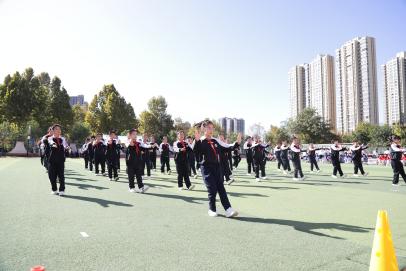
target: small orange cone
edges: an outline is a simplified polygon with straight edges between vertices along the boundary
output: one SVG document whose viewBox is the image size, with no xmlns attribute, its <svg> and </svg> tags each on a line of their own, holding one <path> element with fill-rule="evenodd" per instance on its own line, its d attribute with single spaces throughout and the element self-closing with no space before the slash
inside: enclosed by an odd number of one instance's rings
<svg viewBox="0 0 406 271">
<path fill-rule="evenodd" d="M 399 271 L 395 252 L 392 239 L 387 213 L 386 211 L 380 210 L 378 212 L 376 225 L 374 237 L 373 246 L 371 255 L 369 271 Z"/>
<path fill-rule="evenodd" d="M 39 266 L 35 266 L 31 268 L 31 271 L 45 271 L 45 267 L 38 265 Z"/>
</svg>

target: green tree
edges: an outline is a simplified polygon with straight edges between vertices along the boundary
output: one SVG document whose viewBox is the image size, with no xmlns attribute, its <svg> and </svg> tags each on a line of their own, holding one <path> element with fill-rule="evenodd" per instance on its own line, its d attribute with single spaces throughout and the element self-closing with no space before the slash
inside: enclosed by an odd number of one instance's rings
<svg viewBox="0 0 406 271">
<path fill-rule="evenodd" d="M 160 138 L 165 135 L 168 135 L 173 128 L 174 122 L 172 119 L 171 115 L 167 113 L 166 108 L 167 110 L 167 103 L 164 97 L 159 96 L 157 97 L 153 97 L 149 100 L 148 105 L 148 110 L 141 112 L 140 117 L 140 131 L 149 135 L 153 135 L 157 138 Z"/>
<path fill-rule="evenodd" d="M 75 143 L 83 143 L 86 138 L 91 134 L 90 127 L 85 123 L 77 121 L 72 126 L 71 130 L 68 135 L 70 142 Z"/>
<path fill-rule="evenodd" d="M 329 123 L 324 121 L 322 117 L 318 115 L 315 109 L 311 108 L 306 108 L 294 119 L 290 119 L 287 125 L 288 131 L 292 134 L 294 134 L 300 137 L 303 143 L 309 143 L 313 142 L 322 143 L 328 143 L 337 136 L 331 132 L 331 128 Z"/>
<path fill-rule="evenodd" d="M 78 104 L 77 104 L 72 107 L 72 109 L 75 123 L 76 122 L 84 122 L 85 120 L 86 111 L 85 108 L 84 108 Z"/>
<path fill-rule="evenodd" d="M 69 129 L 73 123 L 73 113 L 72 108 L 69 103 L 70 98 L 65 88 L 61 86 L 61 80 L 56 76 L 51 80 L 50 93 L 51 98 L 50 105 L 50 114 L 52 117 L 52 122 L 61 124 L 65 131 L 69 131 Z"/>
<path fill-rule="evenodd" d="M 266 134 L 265 138 L 266 142 L 270 142 L 273 145 L 275 145 L 285 140 L 289 141 L 290 137 L 289 133 L 285 127 L 279 127 L 271 125 L 270 129 L 266 132 Z"/>
</svg>

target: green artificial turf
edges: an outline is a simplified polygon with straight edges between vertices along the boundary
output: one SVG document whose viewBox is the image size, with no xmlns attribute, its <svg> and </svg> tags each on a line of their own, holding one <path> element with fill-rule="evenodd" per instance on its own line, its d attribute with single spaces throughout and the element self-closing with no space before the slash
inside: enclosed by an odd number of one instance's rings
<svg viewBox="0 0 406 271">
<path fill-rule="evenodd" d="M 244 160 L 234 172 L 236 183 L 226 187 L 232 206 L 240 212 L 239 218 L 227 219 L 219 201 L 217 205 L 220 216 L 215 218 L 207 216 L 207 192 L 201 178 L 191 180 L 196 184 L 196 191 L 178 191 L 175 171 L 171 176 L 153 172 L 152 180 L 146 180 L 145 184 L 151 186 L 147 194 L 129 194 L 125 169 L 121 172 L 119 182 L 110 182 L 107 177 L 99 177 L 86 170 L 82 159 L 66 159 L 66 197 L 50 196 L 50 186 L 47 175 L 38 158 L 0 158 L 0 270 L 29 270 L 32 266 L 40 264 L 50 270 L 271 270 L 368 270 L 377 212 L 381 209 L 387 210 L 399 266 L 406 265 L 406 187 L 402 180 L 402 186 L 394 189 L 391 185 L 391 168 L 381 166 L 364 166 L 371 175 L 367 177 L 339 179 L 331 179 L 331 165 L 321 165 L 322 172 L 318 174 L 309 174 L 309 164 L 303 164 L 304 172 L 308 179 L 299 183 L 277 172 L 275 163 L 267 163 L 267 180 L 257 183 L 254 178 L 246 175 L 246 164 Z M 345 173 L 351 173 L 352 165 L 342 165 Z M 83 237 L 80 232 L 85 232 L 89 237 Z"/>
</svg>

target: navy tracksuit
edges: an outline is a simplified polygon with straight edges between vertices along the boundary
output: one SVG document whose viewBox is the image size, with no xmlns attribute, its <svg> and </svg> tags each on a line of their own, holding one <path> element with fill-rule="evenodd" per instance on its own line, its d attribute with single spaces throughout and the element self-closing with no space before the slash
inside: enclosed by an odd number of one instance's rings
<svg viewBox="0 0 406 271">
<path fill-rule="evenodd" d="M 106 147 L 102 141 L 100 141 L 94 144 L 93 145 L 94 154 L 95 172 L 97 174 L 99 174 L 99 164 L 101 167 L 101 173 L 103 174 L 105 173 L 105 169 L 106 155 L 105 156 L 106 151 Z"/>
<path fill-rule="evenodd" d="M 344 175 L 341 168 L 341 163 L 339 157 L 339 153 L 342 151 L 346 150 L 346 148 L 338 148 L 338 147 L 333 145 L 330 149 L 331 151 L 331 159 L 333 167 L 333 175 L 336 176 L 338 171 L 341 177 L 342 176 Z"/>
<path fill-rule="evenodd" d="M 116 140 L 111 140 L 111 142 L 108 142 L 106 148 L 105 154 L 107 163 L 108 170 L 108 174 L 110 179 L 117 178 L 118 176 L 118 172 L 117 174 L 118 169 L 119 159 L 118 145 Z"/>
<path fill-rule="evenodd" d="M 160 148 L 160 152 L 161 152 L 160 156 L 161 168 L 161 173 L 164 173 L 165 171 L 165 167 L 166 165 L 166 170 L 168 171 L 172 170 L 170 168 L 170 145 L 167 143 L 161 143 Z"/>
<path fill-rule="evenodd" d="M 280 169 L 282 165 L 283 168 L 281 156 L 281 151 L 280 147 L 275 147 L 274 152 L 277 162 L 277 168 Z"/>
<path fill-rule="evenodd" d="M 406 182 L 406 176 L 403 165 L 401 161 L 402 156 L 404 152 L 400 145 L 392 144 L 390 149 L 391 163 L 394 175 L 393 174 L 393 179 L 392 183 L 394 184 L 398 184 L 399 180 L 399 176 L 400 174 L 405 182 Z"/>
<path fill-rule="evenodd" d="M 134 146 L 128 145 L 126 151 L 126 157 L 127 171 L 129 183 L 129 187 L 130 189 L 134 189 L 135 188 L 135 184 L 134 180 L 136 177 L 137 184 L 139 189 L 140 189 L 144 186 L 142 178 L 144 161 L 143 158 L 142 152 L 148 150 L 141 146 L 144 145 L 138 141 L 134 141 Z"/>
<path fill-rule="evenodd" d="M 191 184 L 189 176 L 189 168 L 188 153 L 193 150 L 189 147 L 189 144 L 185 141 L 177 141 L 174 143 L 175 159 L 176 168 L 178 175 L 178 186 L 179 188 L 183 187 L 183 183 L 184 181 L 186 186 L 188 189 L 191 185 Z M 183 149 L 184 148 L 183 152 L 181 149 Z"/>
<path fill-rule="evenodd" d="M 291 171 L 290 164 L 289 160 L 288 153 L 290 149 L 288 146 L 282 146 L 281 149 L 281 154 L 280 154 L 282 165 L 284 170 Z"/>
<path fill-rule="evenodd" d="M 65 192 L 64 162 L 65 164 L 65 147 L 67 146 L 64 138 L 61 137 L 57 138 L 52 136 L 46 139 L 50 147 L 50 151 L 48 169 L 48 173 L 51 185 L 52 191 L 57 192 L 57 178 L 59 181 L 59 192 Z"/>
<path fill-rule="evenodd" d="M 261 170 L 261 177 L 265 177 L 265 171 L 266 155 L 267 151 L 265 149 L 270 145 L 264 145 L 260 143 L 255 145 L 252 148 L 253 153 L 253 157 L 255 176 L 257 178 L 259 178 L 259 173 Z"/>
<path fill-rule="evenodd" d="M 253 159 L 253 152 L 251 146 L 253 145 L 249 143 L 246 143 L 244 147 L 244 148 L 246 152 L 246 157 L 248 168 L 248 173 L 250 174 L 252 169 L 254 168 Z"/>
<path fill-rule="evenodd" d="M 362 175 L 366 174 L 365 173 L 363 169 L 362 160 L 362 151 L 368 148 L 367 146 L 361 146 L 357 149 L 351 148 L 352 154 L 352 161 L 354 165 L 354 174 L 358 174 L 358 172 L 359 170 Z"/>
<path fill-rule="evenodd" d="M 314 167 L 318 170 L 319 170 L 318 164 L 316 158 L 316 151 L 320 149 L 310 149 L 308 150 L 308 154 L 310 165 L 311 171 L 313 171 Z"/>
</svg>

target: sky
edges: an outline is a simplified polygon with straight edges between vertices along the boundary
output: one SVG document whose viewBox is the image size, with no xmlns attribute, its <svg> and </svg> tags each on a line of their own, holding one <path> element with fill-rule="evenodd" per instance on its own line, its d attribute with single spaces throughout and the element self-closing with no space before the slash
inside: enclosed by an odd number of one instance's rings
<svg viewBox="0 0 406 271">
<path fill-rule="evenodd" d="M 137 114 L 146 109 L 148 100 L 153 96 L 163 95 L 168 103 L 168 112 L 174 117 L 180 117 L 185 121 L 195 122 L 205 118 L 234 117 L 246 119 L 246 127 L 258 122 L 267 128 L 272 124 L 278 125 L 289 117 L 288 70 L 295 65 L 309 62 L 318 54 L 335 54 L 335 49 L 354 37 L 368 35 L 376 38 L 379 89 L 380 119 L 383 119 L 382 65 L 401 51 L 406 51 L 405 19 L 406 9 L 406 0 L 341 0 L 289 1 L 257 0 L 135 0 L 131 1 L 117 0 L 106 1 L 0 0 L 0 78 L 31 66 L 37 74 L 46 70 L 51 76 L 58 76 L 70 95 L 84 94 L 86 101 L 90 102 L 94 95 L 106 84 L 114 84 L 117 89 L 133 106 Z"/>
</svg>

